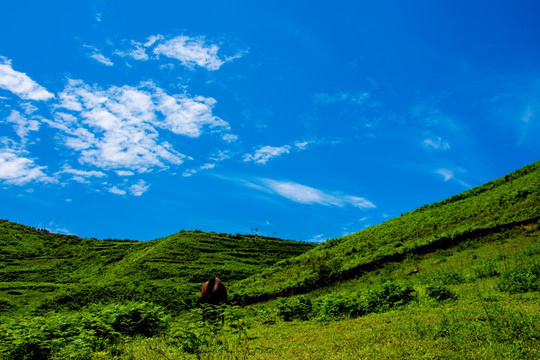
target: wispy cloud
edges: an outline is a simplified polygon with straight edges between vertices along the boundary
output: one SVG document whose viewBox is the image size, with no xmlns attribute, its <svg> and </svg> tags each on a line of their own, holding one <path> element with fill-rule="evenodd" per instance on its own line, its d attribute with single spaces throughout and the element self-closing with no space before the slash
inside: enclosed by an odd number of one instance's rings
<svg viewBox="0 0 540 360">
<path fill-rule="evenodd" d="M 6 122 L 13 124 L 14 129 L 16 133 L 20 138 L 23 143 L 25 143 L 27 139 L 29 132 L 34 131 L 38 131 L 40 127 L 40 123 L 38 120 L 30 118 L 30 119 L 23 115 L 19 112 L 13 109 L 7 118 L 6 117 Z"/>
<path fill-rule="evenodd" d="M 333 105 L 341 103 L 348 103 L 354 105 L 363 105 L 370 98 L 369 93 L 365 92 L 339 92 L 335 93 L 318 93 L 311 95 L 314 102 L 325 105 Z"/>
<path fill-rule="evenodd" d="M 218 70 L 221 66 L 243 56 L 245 51 L 239 52 L 231 56 L 226 56 L 221 54 L 220 45 L 207 41 L 205 37 L 201 36 L 197 37 L 190 37 L 185 35 L 181 35 L 170 38 L 160 34 L 148 36 L 146 43 L 142 43 L 134 40 L 129 41 L 130 44 L 114 51 L 114 55 L 122 57 L 129 57 L 139 61 L 147 61 L 151 59 L 155 60 L 162 56 L 179 61 L 184 66 L 190 69 L 200 67 L 212 71 Z M 97 50 L 93 52 L 99 54 Z"/>
<path fill-rule="evenodd" d="M 445 140 L 438 136 L 432 136 L 423 140 L 422 144 L 425 149 L 430 150 L 441 151 L 450 150 L 450 146 L 448 142 L 448 141 Z"/>
<path fill-rule="evenodd" d="M 67 165 L 65 165 L 62 171 L 60 171 L 55 175 L 59 175 L 66 174 L 71 175 L 71 179 L 77 182 L 82 183 L 91 183 L 88 179 L 94 177 L 99 178 L 103 178 L 108 176 L 100 171 L 92 170 L 88 171 L 86 170 L 74 169 Z"/>
<path fill-rule="evenodd" d="M 136 60 L 142 61 L 146 61 L 150 59 L 146 51 L 144 44 L 132 40 L 129 47 L 125 50 L 116 50 L 114 54 L 123 57 L 130 57 Z"/>
<path fill-rule="evenodd" d="M 128 193 L 124 190 L 122 190 L 117 187 L 118 186 L 114 186 L 108 190 L 110 191 L 108 192 L 118 195 L 125 195 Z"/>
<path fill-rule="evenodd" d="M 279 181 L 271 179 L 262 179 L 260 182 L 264 187 L 272 192 L 295 202 L 305 204 L 317 204 L 327 206 L 338 206 L 336 207 L 352 206 L 363 209 L 374 208 L 377 207 L 371 202 L 362 197 L 355 196 L 344 194 L 337 192 L 329 193 L 315 188 L 289 181 Z"/>
<path fill-rule="evenodd" d="M 144 194 L 148 190 L 150 186 L 146 184 L 144 180 L 140 180 L 135 184 L 131 185 L 129 188 L 131 194 L 135 196 L 140 196 Z"/>
<path fill-rule="evenodd" d="M 22 150 L 17 149 L 8 139 L 2 138 L 0 142 L 0 181 L 6 184 L 23 185 L 33 181 L 42 182 L 54 182 L 53 178 L 45 174 L 44 170 L 48 167 L 35 164 L 34 160 L 25 156 Z"/>
<path fill-rule="evenodd" d="M 208 160 L 210 160 L 197 168 L 189 169 L 183 172 L 182 177 L 190 177 L 196 174 L 201 171 L 213 169 L 221 162 L 227 160 L 231 158 L 235 155 L 232 151 L 228 150 L 221 150 L 216 153 L 211 155 Z"/>
<path fill-rule="evenodd" d="M 23 99 L 34 100 L 47 100 L 53 98 L 54 95 L 38 84 L 27 75 L 24 73 L 14 70 L 11 65 L 11 61 L 3 57 L 0 57 L 0 88 L 10 91 Z"/>
<path fill-rule="evenodd" d="M 252 154 L 248 154 L 244 155 L 243 160 L 245 162 L 252 162 L 263 165 L 267 163 L 270 159 L 281 156 L 281 155 L 289 153 L 291 148 L 288 144 L 280 147 L 268 146 L 264 146 L 260 147 Z"/>
<path fill-rule="evenodd" d="M 180 61 L 185 67 L 193 68 L 196 66 L 202 67 L 212 71 L 220 68 L 225 63 L 242 56 L 243 55 L 239 54 L 229 57 L 222 57 L 218 56 L 219 46 L 216 44 L 207 43 L 203 37 L 193 38 L 181 35 L 171 39 L 161 42 L 153 49 L 153 53 L 157 55 L 163 55 Z M 164 37 L 159 35 L 152 38 L 153 41 L 146 42 L 152 45 L 156 42 L 162 41 Z"/>
<path fill-rule="evenodd" d="M 92 46 L 86 45 L 83 46 L 88 50 L 88 56 L 93 59 L 104 65 L 109 66 L 113 66 L 114 64 L 109 58 L 105 56 L 96 48 Z"/>
<path fill-rule="evenodd" d="M 462 180 L 456 177 L 455 171 L 450 169 L 444 168 L 440 168 L 435 170 L 435 173 L 443 177 L 444 181 L 448 182 L 449 181 L 454 181 L 465 187 L 469 188 L 471 187 L 469 184 Z M 460 170 L 461 173 L 464 170 Z"/>
<path fill-rule="evenodd" d="M 150 187 L 144 180 L 140 179 L 139 181 L 131 185 L 121 184 L 113 186 L 107 190 L 113 194 L 125 196 L 129 193 L 134 196 L 142 196 L 146 192 L 147 192 Z"/>
<path fill-rule="evenodd" d="M 309 146 L 318 141 L 311 140 L 307 141 L 298 141 L 294 142 L 290 145 L 277 146 L 261 146 L 256 149 L 253 154 L 246 154 L 242 157 L 244 162 L 253 162 L 257 164 L 264 165 L 270 160 L 274 158 L 279 157 L 283 155 L 291 153 L 293 151 L 301 151 L 306 150 Z"/>
</svg>

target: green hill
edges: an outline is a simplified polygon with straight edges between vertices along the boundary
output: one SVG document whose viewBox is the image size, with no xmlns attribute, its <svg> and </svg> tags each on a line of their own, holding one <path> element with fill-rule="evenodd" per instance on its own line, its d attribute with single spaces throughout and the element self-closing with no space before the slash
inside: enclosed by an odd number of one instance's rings
<svg viewBox="0 0 540 360">
<path fill-rule="evenodd" d="M 50 233 L 6 221 L 0 222 L 0 339 L 0 359 L 310 359 L 538 359 L 540 350 L 540 161 L 505 176 L 438 203 L 425 206 L 379 225 L 317 246 L 271 238 L 190 231 L 147 242 L 87 239 Z M 202 281 L 214 273 L 224 279 L 236 305 L 202 309 L 193 306 Z"/>
<path fill-rule="evenodd" d="M 251 303 L 287 295 L 305 293 L 319 287 L 338 281 L 355 277 L 369 270 L 379 267 L 384 263 L 401 261 L 409 256 L 449 247 L 456 246 L 459 242 L 485 234 L 494 233 L 522 224 L 535 223 L 540 219 L 540 161 L 503 177 L 450 198 L 441 202 L 425 206 L 384 223 L 344 237 L 331 240 L 295 258 L 287 259 L 266 270 L 262 273 L 234 284 L 233 290 L 237 300 L 246 303 Z"/>
<path fill-rule="evenodd" d="M 196 231 L 183 231 L 173 235 L 147 242 L 87 239 L 69 235 L 55 234 L 0 219 L 0 300 L 24 311 L 66 307 L 75 309 L 90 303 L 135 300 L 146 300 L 160 304 L 175 312 L 191 307 L 203 282 L 215 273 L 228 283 L 257 273 L 280 260 L 297 255 L 313 247 L 311 244 L 258 236 L 221 234 Z"/>
</svg>

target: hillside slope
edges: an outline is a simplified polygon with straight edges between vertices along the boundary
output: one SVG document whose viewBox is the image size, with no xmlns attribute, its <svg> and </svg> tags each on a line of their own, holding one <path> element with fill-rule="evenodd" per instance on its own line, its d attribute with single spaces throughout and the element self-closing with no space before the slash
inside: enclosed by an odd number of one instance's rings
<svg viewBox="0 0 540 360">
<path fill-rule="evenodd" d="M 408 256 L 451 246 L 475 236 L 495 232 L 521 224 L 534 223 L 540 219 L 540 161 L 500 178 L 435 204 L 425 206 L 384 223 L 344 237 L 330 240 L 322 245 L 297 257 L 284 260 L 254 277 L 248 278 L 234 284 L 235 300 L 244 303 L 252 303 L 282 296 L 304 293 L 340 280 L 351 278 L 388 262 L 400 261 Z"/>
<path fill-rule="evenodd" d="M 0 220 L 0 299 L 13 307 L 25 309 L 68 307 L 75 308 L 91 303 L 135 299 L 153 301 L 175 311 L 190 306 L 202 284 L 210 275 L 217 274 L 226 282 L 241 279 L 259 272 L 269 265 L 286 258 L 298 255 L 314 246 L 310 244 L 258 236 L 208 233 L 197 231 L 185 231 L 166 237 L 146 242 L 90 239 L 69 235 L 55 234 L 7 221 Z"/>
</svg>

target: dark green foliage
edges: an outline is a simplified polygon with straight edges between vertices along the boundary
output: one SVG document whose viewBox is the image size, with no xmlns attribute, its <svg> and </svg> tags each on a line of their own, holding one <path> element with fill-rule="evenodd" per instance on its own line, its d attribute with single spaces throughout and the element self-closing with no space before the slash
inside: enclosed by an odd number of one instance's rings
<svg viewBox="0 0 540 360">
<path fill-rule="evenodd" d="M 104 307 L 98 306 L 93 306 L 88 310 L 92 313 L 97 313 L 99 317 L 103 319 L 106 323 L 111 325 L 114 330 L 122 334 L 131 336 L 138 335 L 149 337 L 153 336 L 165 330 L 167 326 L 168 317 L 161 307 L 146 302 L 138 303 L 134 302 L 126 304 L 115 304 Z"/>
<path fill-rule="evenodd" d="M 439 302 L 447 300 L 453 300 L 457 299 L 457 295 L 453 292 L 443 285 L 436 285 L 434 286 L 428 286 L 426 289 L 426 293 L 427 297 L 436 301 Z"/>
<path fill-rule="evenodd" d="M 317 316 L 322 319 L 331 319 L 347 317 L 353 318 L 365 315 L 368 311 L 366 303 L 362 296 L 361 292 L 357 292 L 353 293 L 343 293 L 329 294 L 318 299 L 316 303 L 317 312 Z"/>
<path fill-rule="evenodd" d="M 487 261 L 482 264 L 482 265 L 474 267 L 473 270 L 477 278 L 485 278 L 497 276 L 500 274 L 494 261 Z"/>
<path fill-rule="evenodd" d="M 404 305 L 416 299 L 417 295 L 415 290 L 411 287 L 406 285 L 399 285 L 388 281 L 379 286 L 369 289 L 366 295 L 367 305 L 368 312 L 381 312 L 399 306 Z"/>
<path fill-rule="evenodd" d="M 9 300 L 2 298 L 0 298 L 0 314 L 7 312 L 8 312 L 14 308 L 14 306 Z"/>
<path fill-rule="evenodd" d="M 399 285 L 389 281 L 380 285 L 372 287 L 363 292 L 358 291 L 350 293 L 338 293 L 325 295 L 313 301 L 305 295 L 281 299 L 278 303 L 277 308 L 279 317 L 286 321 L 320 319 L 324 320 L 337 319 L 346 317 L 353 318 L 362 316 L 368 313 L 379 312 L 383 312 L 393 308 L 405 305 L 416 299 L 417 295 L 415 290 L 411 287 L 406 285 Z"/>
<path fill-rule="evenodd" d="M 509 271 L 503 272 L 500 277 L 500 280 L 498 285 L 500 290 L 512 293 L 521 293 L 540 290 L 540 263 L 535 263 L 525 266 L 521 266 Z"/>
<path fill-rule="evenodd" d="M 130 303 L 105 306 L 98 305 L 76 312 L 49 313 L 45 316 L 28 317 L 29 316 L 6 319 L 0 326 L 0 354 L 4 357 L 10 359 L 47 359 L 51 358 L 60 359 L 65 358 L 90 359 L 93 352 L 104 349 L 117 343 L 122 335 L 133 335 L 151 336 L 164 331 L 167 327 L 169 317 L 164 312 L 161 308 L 148 303 Z"/>
<path fill-rule="evenodd" d="M 310 318 L 312 310 L 312 302 L 308 297 L 304 296 L 297 296 L 299 297 L 285 298 L 280 300 L 278 304 L 278 314 L 282 319 L 286 321 L 299 320 L 307 320 Z"/>
</svg>

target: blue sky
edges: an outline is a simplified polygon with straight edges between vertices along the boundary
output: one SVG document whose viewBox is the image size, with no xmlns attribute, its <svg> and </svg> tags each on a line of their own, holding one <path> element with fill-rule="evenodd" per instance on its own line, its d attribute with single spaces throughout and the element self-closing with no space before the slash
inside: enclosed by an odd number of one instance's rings
<svg viewBox="0 0 540 360">
<path fill-rule="evenodd" d="M 535 1 L 425 1 L 315 1 L 229 2 L 138 1 L 36 1 L 2 2 L 0 17 L 0 218 L 54 231 L 88 237 L 149 240 L 187 229 L 233 233 L 252 233 L 317 242 L 351 233 L 474 187 L 540 159 L 540 5 Z"/>
</svg>

